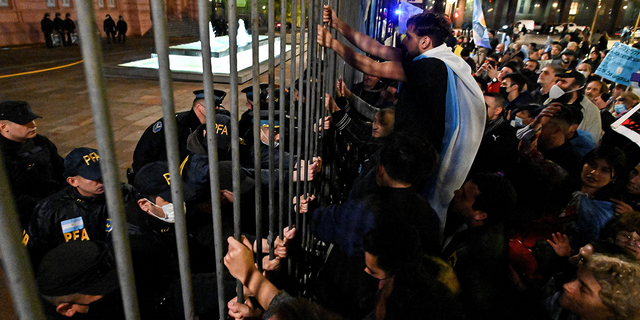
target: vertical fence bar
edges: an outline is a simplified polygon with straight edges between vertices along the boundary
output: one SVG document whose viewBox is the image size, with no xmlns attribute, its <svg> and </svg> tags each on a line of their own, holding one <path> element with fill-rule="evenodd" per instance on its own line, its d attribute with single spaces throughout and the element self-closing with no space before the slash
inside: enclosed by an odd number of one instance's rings
<svg viewBox="0 0 640 320">
<path fill-rule="evenodd" d="M 298 81 L 299 79 L 298 88 L 299 95 L 298 104 L 298 129 L 300 133 L 297 143 L 298 171 L 296 186 L 296 198 L 300 197 L 303 185 L 300 169 L 302 166 L 303 157 L 302 148 L 302 140 L 306 135 L 306 127 L 304 123 L 304 119 L 306 116 L 303 111 L 303 103 L 305 92 L 304 91 L 306 80 L 304 74 L 304 60 L 305 50 L 304 46 L 305 40 L 305 0 L 300 0 L 300 51 Z M 302 232 L 303 237 L 305 228 L 303 225 L 306 221 L 305 217 L 300 218 L 300 204 L 296 208 L 296 225 Z M 296 260 L 295 277 L 299 277 L 301 259 Z"/>
<path fill-rule="evenodd" d="M 240 205 L 241 199 L 240 186 L 239 182 L 240 178 L 239 149 L 239 139 L 238 124 L 239 118 L 238 113 L 238 98 L 237 47 L 237 32 L 238 26 L 236 8 L 236 1 L 227 1 L 229 28 L 229 48 L 230 70 L 230 95 L 231 129 L 232 164 L 233 192 L 234 200 L 233 204 L 234 222 L 234 234 L 237 240 L 241 241 L 241 233 L 240 222 L 241 216 Z M 240 304 L 244 302 L 243 290 L 243 286 L 241 282 L 237 280 L 237 300 Z"/>
<path fill-rule="evenodd" d="M 128 320 L 139 319 L 138 303 L 133 274 L 131 255 L 129 248 L 129 239 L 127 235 L 122 196 L 117 172 L 118 168 L 110 122 L 103 69 L 100 43 L 98 38 L 97 27 L 93 5 L 93 1 L 75 1 L 78 17 L 78 28 L 82 45 L 81 49 L 84 62 L 85 73 L 91 106 L 96 138 L 99 148 L 102 177 L 105 188 L 105 192 L 109 217 L 112 224 L 112 240 L 114 247 L 119 280 L 126 317 Z"/>
<path fill-rule="evenodd" d="M 315 36 L 317 28 L 315 23 L 316 15 L 316 0 L 310 0 L 311 3 L 309 9 L 309 29 L 308 33 L 309 37 L 308 66 L 310 75 L 309 79 L 311 80 L 309 89 L 310 94 L 308 99 L 310 107 L 309 120 L 311 127 L 311 132 L 314 132 L 314 127 L 316 123 L 314 120 L 315 115 L 316 99 L 317 67 L 316 69 L 317 61 L 317 43 Z M 312 138 L 309 142 L 309 156 L 306 160 L 311 160 L 314 153 L 314 148 L 315 138 Z"/>
<path fill-rule="evenodd" d="M 219 319 L 224 319 L 226 316 L 225 309 L 226 303 L 224 295 L 224 288 L 223 273 L 224 269 L 223 260 L 223 245 L 225 239 L 222 238 L 222 228 L 219 190 L 219 176 L 217 142 L 216 135 L 210 133 L 207 138 L 210 185 L 211 192 L 215 258 L 219 314 Z M 198 7 L 199 29 L 201 45 L 201 52 L 203 64 L 203 79 L 205 98 L 206 122 L 207 132 L 215 132 L 215 111 L 214 104 L 215 98 L 214 93 L 210 41 L 209 35 L 210 3 L 208 0 L 198 0 Z"/>
<path fill-rule="evenodd" d="M 289 179 L 288 183 L 289 187 L 288 200 L 288 226 L 291 228 L 294 224 L 294 211 L 292 198 L 298 196 L 298 194 L 294 192 L 293 175 L 294 161 L 295 147 L 294 145 L 296 140 L 299 135 L 299 130 L 296 129 L 295 122 L 296 118 L 300 116 L 299 114 L 295 112 L 295 96 L 296 62 L 298 45 L 297 47 L 297 27 L 297 0 L 292 0 L 291 40 L 291 51 L 290 84 L 290 91 L 289 113 L 290 117 L 289 122 L 290 126 L 289 157 Z M 287 259 L 288 275 L 291 275 L 293 267 L 292 259 Z"/>
<path fill-rule="evenodd" d="M 315 117 L 318 128 L 315 136 L 314 151 L 314 157 L 319 156 L 321 152 L 320 144 L 324 122 L 321 116 L 321 109 L 325 109 L 322 103 L 324 100 L 323 80 L 326 75 L 324 72 L 325 57 L 322 55 L 323 51 L 316 40 L 314 43 L 316 50 L 316 60 L 317 62 L 315 66 L 316 70 L 316 96 L 315 103 L 316 107 L 315 112 Z M 316 22 L 314 26 L 315 33 L 317 36 L 317 25 L 322 24 L 322 12 L 323 2 L 318 0 L 315 7 L 316 13 Z M 320 186 L 317 182 L 315 186 Z M 316 35 L 315 39 L 317 39 Z"/>
<path fill-rule="evenodd" d="M 21 229 L 10 190 L 9 181 L 2 155 L 0 153 L 0 190 L 4 190 L 0 194 L 0 219 L 4 222 L 0 224 L 0 248 L 2 265 L 12 297 L 14 308 L 20 319 L 27 319 L 44 320 L 45 318 L 34 279 L 34 276 L 27 251 L 24 245 L 20 241 L 21 237 L 19 230 Z"/>
<path fill-rule="evenodd" d="M 262 239 L 262 194 L 261 171 L 262 167 L 261 160 L 261 140 L 260 111 L 262 107 L 261 102 L 260 73 L 259 46 L 252 45 L 252 59 L 253 57 L 252 74 L 253 106 L 253 136 L 255 183 L 255 212 L 256 234 L 258 240 Z M 252 0 L 251 4 L 252 24 L 252 44 L 259 44 L 259 25 L 258 0 Z M 262 249 L 262 241 L 257 241 L 256 246 L 256 262 L 260 271 L 262 271 L 262 261 L 261 257 Z"/>
<path fill-rule="evenodd" d="M 275 91 L 275 11 L 275 5 L 274 0 L 268 0 L 268 80 L 269 88 L 268 103 L 269 117 L 268 121 L 269 125 L 269 205 L 269 232 L 268 239 L 270 247 L 269 254 L 270 260 L 275 258 L 271 242 L 273 241 L 275 232 L 275 190 L 274 186 L 275 182 L 275 164 L 274 162 L 275 156 L 274 152 L 275 140 L 275 103 L 274 99 Z"/>
<path fill-rule="evenodd" d="M 286 88 L 285 84 L 286 76 L 286 36 L 287 32 L 286 17 L 287 1 L 281 1 L 280 24 L 281 22 L 280 33 L 280 87 L 279 106 L 280 114 L 279 121 L 281 128 L 281 137 L 287 137 L 286 133 L 287 127 L 285 123 L 285 109 L 290 106 L 285 106 L 286 95 L 285 94 Z M 284 170 L 285 145 L 281 143 L 279 151 L 279 161 L 278 165 L 279 181 L 278 215 L 278 234 L 281 239 L 284 239 L 283 228 L 284 230 L 284 208 L 286 207 L 285 202 L 285 183 L 288 187 L 289 181 L 284 180 Z M 293 129 L 290 125 L 288 129 L 290 134 Z M 287 144 L 288 140 L 282 140 Z M 292 92 L 290 92 L 290 97 Z"/>
<path fill-rule="evenodd" d="M 154 37 L 159 66 L 159 78 L 163 111 L 163 120 L 165 128 L 165 138 L 169 171 L 172 177 L 177 177 L 171 180 L 171 192 L 175 210 L 175 220 L 176 240 L 178 255 L 182 294 L 185 319 L 195 319 L 195 313 L 193 307 L 193 297 L 191 279 L 191 272 L 188 251 L 185 211 L 183 204 L 182 179 L 178 178 L 180 174 L 179 167 L 181 162 L 178 145 L 177 134 L 177 124 L 175 113 L 170 65 L 169 58 L 165 1 L 154 1 L 151 6 L 152 15 L 154 23 Z"/>
</svg>

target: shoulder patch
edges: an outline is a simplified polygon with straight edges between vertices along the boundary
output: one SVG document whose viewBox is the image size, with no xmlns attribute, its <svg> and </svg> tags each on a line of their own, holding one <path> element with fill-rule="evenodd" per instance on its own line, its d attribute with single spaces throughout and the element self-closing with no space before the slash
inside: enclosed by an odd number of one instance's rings
<svg viewBox="0 0 640 320">
<path fill-rule="evenodd" d="M 106 222 L 105 228 L 105 232 L 111 232 L 112 230 L 112 225 L 110 219 L 107 219 Z"/>
<path fill-rule="evenodd" d="M 161 129 L 162 131 L 163 125 L 162 121 L 157 121 L 153 126 L 152 131 L 154 133 L 158 133 Z"/>
<path fill-rule="evenodd" d="M 84 225 L 82 217 L 79 217 L 71 219 L 65 220 L 61 222 L 62 231 L 63 233 L 67 233 L 82 229 L 84 228 Z"/>
</svg>

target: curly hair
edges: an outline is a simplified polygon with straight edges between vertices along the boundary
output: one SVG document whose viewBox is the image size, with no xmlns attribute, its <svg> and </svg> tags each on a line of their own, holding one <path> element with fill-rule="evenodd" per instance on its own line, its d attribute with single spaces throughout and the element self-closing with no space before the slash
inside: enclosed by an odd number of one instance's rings
<svg viewBox="0 0 640 320">
<path fill-rule="evenodd" d="M 636 232 L 640 234 L 640 212 L 635 211 L 625 214 L 621 215 L 611 220 L 604 228 L 601 233 L 601 239 L 605 239 L 609 238 L 614 239 L 619 232 L 624 231 L 632 232 Z"/>
<path fill-rule="evenodd" d="M 585 267 L 591 272 L 602 288 L 599 293 L 604 305 L 606 306 L 614 313 L 615 319 L 631 319 L 635 320 L 640 319 L 640 265 L 636 262 L 631 262 L 615 257 L 611 257 L 600 254 L 595 254 L 588 259 Z"/>
</svg>

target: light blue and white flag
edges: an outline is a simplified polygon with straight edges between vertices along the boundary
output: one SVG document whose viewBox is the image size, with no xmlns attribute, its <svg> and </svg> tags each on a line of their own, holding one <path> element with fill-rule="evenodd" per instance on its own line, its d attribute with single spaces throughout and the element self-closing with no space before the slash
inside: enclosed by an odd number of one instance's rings
<svg viewBox="0 0 640 320">
<path fill-rule="evenodd" d="M 400 11 L 398 19 L 399 31 L 400 34 L 405 34 L 407 29 L 407 22 L 409 18 L 415 15 L 423 12 L 424 10 L 418 7 L 403 1 L 399 5 L 399 11 Z"/>
<path fill-rule="evenodd" d="M 481 0 L 474 0 L 473 19 L 473 33 L 474 41 L 477 46 L 483 47 L 491 49 L 490 41 L 482 8 Z"/>
</svg>

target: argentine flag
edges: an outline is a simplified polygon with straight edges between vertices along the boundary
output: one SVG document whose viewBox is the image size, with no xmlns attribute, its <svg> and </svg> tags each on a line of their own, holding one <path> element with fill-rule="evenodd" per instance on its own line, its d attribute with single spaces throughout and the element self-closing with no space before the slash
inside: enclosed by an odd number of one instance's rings
<svg viewBox="0 0 640 320">
<path fill-rule="evenodd" d="M 483 12 L 482 7 L 481 0 L 474 0 L 473 21 L 473 34 L 475 45 L 491 49 L 490 41 L 487 30 Z"/>
<path fill-rule="evenodd" d="M 409 18 L 417 14 L 421 14 L 424 10 L 413 5 L 403 1 L 404 2 L 400 2 L 399 7 L 400 14 L 398 19 L 399 31 L 400 34 L 405 34 L 407 29 L 407 22 Z"/>
</svg>

